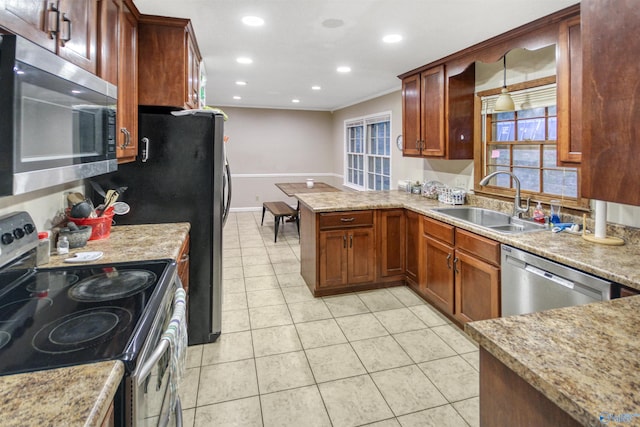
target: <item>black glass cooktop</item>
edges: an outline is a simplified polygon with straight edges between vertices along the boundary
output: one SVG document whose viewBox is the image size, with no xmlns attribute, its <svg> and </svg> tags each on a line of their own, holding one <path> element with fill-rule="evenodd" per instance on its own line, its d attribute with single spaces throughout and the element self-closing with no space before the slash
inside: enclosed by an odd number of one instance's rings
<svg viewBox="0 0 640 427">
<path fill-rule="evenodd" d="M 150 325 L 151 319 L 170 283 L 169 276 L 171 260 L 153 261 L 37 270 L 27 269 L 0 273 L 0 375 L 4 375 L 112 359 L 130 360 L 134 358 Z"/>
</svg>

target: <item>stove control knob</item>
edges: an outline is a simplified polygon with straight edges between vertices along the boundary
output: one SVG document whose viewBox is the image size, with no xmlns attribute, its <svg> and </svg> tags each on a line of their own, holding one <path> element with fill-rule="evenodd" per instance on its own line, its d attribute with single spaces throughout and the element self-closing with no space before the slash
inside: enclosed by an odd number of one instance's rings
<svg viewBox="0 0 640 427">
<path fill-rule="evenodd" d="M 13 232 L 13 234 L 16 239 L 20 239 L 24 237 L 25 235 L 25 234 L 24 230 L 20 228 L 16 228 Z"/>
<path fill-rule="evenodd" d="M 23 228 L 26 233 L 27 234 L 31 234 L 35 231 L 35 227 L 33 224 L 29 223 L 26 223 Z"/>
<path fill-rule="evenodd" d="M 8 233 L 3 233 L 0 239 L 1 241 L 4 245 L 8 245 L 11 244 L 14 240 L 14 238 L 12 234 Z"/>
</svg>

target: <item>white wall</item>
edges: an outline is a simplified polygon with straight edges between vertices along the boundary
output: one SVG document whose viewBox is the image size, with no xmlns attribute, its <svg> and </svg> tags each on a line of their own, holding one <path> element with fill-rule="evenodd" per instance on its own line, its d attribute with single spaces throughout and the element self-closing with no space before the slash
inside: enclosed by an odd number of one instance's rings
<svg viewBox="0 0 640 427">
<path fill-rule="evenodd" d="M 79 192 L 83 193 L 85 189 L 81 181 L 77 181 L 71 183 L 16 196 L 0 197 L 0 216 L 15 211 L 27 211 L 33 219 L 38 232 L 50 229 L 56 215 L 63 213 L 66 206 L 66 195 L 70 192 Z"/>
</svg>

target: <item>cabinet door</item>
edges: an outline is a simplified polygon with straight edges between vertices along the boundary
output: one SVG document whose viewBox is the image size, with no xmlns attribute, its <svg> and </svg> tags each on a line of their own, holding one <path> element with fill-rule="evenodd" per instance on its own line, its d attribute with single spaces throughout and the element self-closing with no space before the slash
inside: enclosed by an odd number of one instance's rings
<svg viewBox="0 0 640 427">
<path fill-rule="evenodd" d="M 58 54 L 69 61 L 95 74 L 97 71 L 97 24 L 98 9 L 97 0 L 87 0 L 83 1 L 73 0 L 60 0 L 59 7 L 59 21 L 60 29 L 58 37 Z"/>
<path fill-rule="evenodd" d="M 421 238 L 420 221 L 420 215 L 412 211 L 406 210 L 406 256 L 405 273 L 408 280 L 412 281 L 415 285 L 419 285 L 420 279 L 419 271 L 420 265 L 420 242 Z"/>
<path fill-rule="evenodd" d="M 559 37 L 557 47 L 557 139 L 558 159 L 558 164 L 572 166 L 581 162 L 582 154 L 582 47 L 581 39 L 580 17 L 577 16 L 561 23 L 559 29 Z"/>
<path fill-rule="evenodd" d="M 97 74 L 103 79 L 115 85 L 118 85 L 119 26 L 120 12 L 120 0 L 101 0 L 99 5 L 98 16 L 99 27 L 98 32 L 98 39 Z"/>
<path fill-rule="evenodd" d="M 449 314 L 454 314 L 454 281 L 453 258 L 454 252 L 453 247 L 445 244 L 428 236 L 424 235 L 424 257 L 426 268 L 424 282 L 420 288 L 425 296 L 433 303 Z"/>
<path fill-rule="evenodd" d="M 444 121 L 444 66 L 442 65 L 421 73 L 421 101 L 422 113 L 421 130 L 423 143 L 422 148 L 422 155 L 429 157 L 440 157 L 445 156 Z"/>
<path fill-rule="evenodd" d="M 137 86 L 138 76 L 137 19 L 133 12 L 133 6 L 129 6 L 126 0 L 122 6 L 119 22 L 120 29 L 118 84 L 118 97 L 117 118 L 118 122 L 117 143 L 116 153 L 119 163 L 123 163 L 135 160 L 138 150 L 138 93 Z"/>
<path fill-rule="evenodd" d="M 455 317 L 463 323 L 471 321 L 482 320 L 499 317 L 500 313 L 500 269 L 462 251 L 456 250 L 454 262 L 455 276 Z"/>
<path fill-rule="evenodd" d="M 200 64 L 199 55 L 196 49 L 196 47 L 191 38 L 191 33 L 187 39 L 188 47 L 187 51 L 188 53 L 188 58 L 187 62 L 188 66 L 187 74 L 188 78 L 187 87 L 187 105 L 191 108 L 199 108 L 199 72 Z"/>
<path fill-rule="evenodd" d="M 385 210 L 379 211 L 378 230 L 379 242 L 378 244 L 380 260 L 380 277 L 386 277 L 398 275 L 403 275 L 405 271 L 405 239 L 406 233 L 404 209 L 395 209 L 393 210 Z"/>
<path fill-rule="evenodd" d="M 56 51 L 56 42 L 55 37 L 50 37 L 52 33 L 48 31 L 50 27 L 55 28 L 56 22 L 49 22 L 51 20 L 56 21 L 55 17 L 56 13 L 49 14 L 48 9 L 50 2 L 39 0 L 5 0 L 0 3 L 0 27 L 4 28 L 54 52 Z"/>
<path fill-rule="evenodd" d="M 640 152 L 638 148 L 638 118 L 640 114 L 640 76 L 637 59 L 640 55 L 640 39 L 638 32 L 640 17 L 640 9 L 635 1 L 595 0 L 582 0 L 581 5 L 581 19 L 583 66 L 583 130 L 582 197 L 633 205 L 640 205 L 640 191 L 632 190 L 640 180 Z"/>
<path fill-rule="evenodd" d="M 402 82 L 403 116 L 403 156 L 420 156 L 421 136 L 421 106 L 420 75 L 416 75 L 405 78 Z"/>
<path fill-rule="evenodd" d="M 448 114 L 446 118 L 447 125 L 446 128 L 447 132 L 446 159 L 473 159 L 474 143 L 473 145 L 474 123 L 475 83 L 475 64 L 472 64 L 460 74 L 452 76 L 447 76 L 448 84 L 448 93 L 446 102 Z"/>
<path fill-rule="evenodd" d="M 360 283 L 373 282 L 375 278 L 375 247 L 374 232 L 373 228 L 362 228 L 350 230 L 348 238 L 348 271 L 347 282 L 350 284 L 356 284 Z"/>
<path fill-rule="evenodd" d="M 319 288 L 341 286 L 347 284 L 348 263 L 347 248 L 347 232 L 340 230 L 334 231 L 324 231 L 319 233 L 319 248 L 320 252 L 319 257 Z"/>
</svg>

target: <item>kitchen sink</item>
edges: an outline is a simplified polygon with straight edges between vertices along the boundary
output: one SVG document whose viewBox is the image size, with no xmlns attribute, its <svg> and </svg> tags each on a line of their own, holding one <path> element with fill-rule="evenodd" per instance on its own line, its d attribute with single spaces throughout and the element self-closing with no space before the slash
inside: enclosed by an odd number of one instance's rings
<svg viewBox="0 0 640 427">
<path fill-rule="evenodd" d="M 501 233 L 509 234 L 533 232 L 547 230 L 546 225 L 537 223 L 530 220 L 515 218 L 507 214 L 489 209 L 474 207 L 454 207 L 450 208 L 439 208 L 433 209 L 433 211 L 479 226 Z"/>
</svg>

